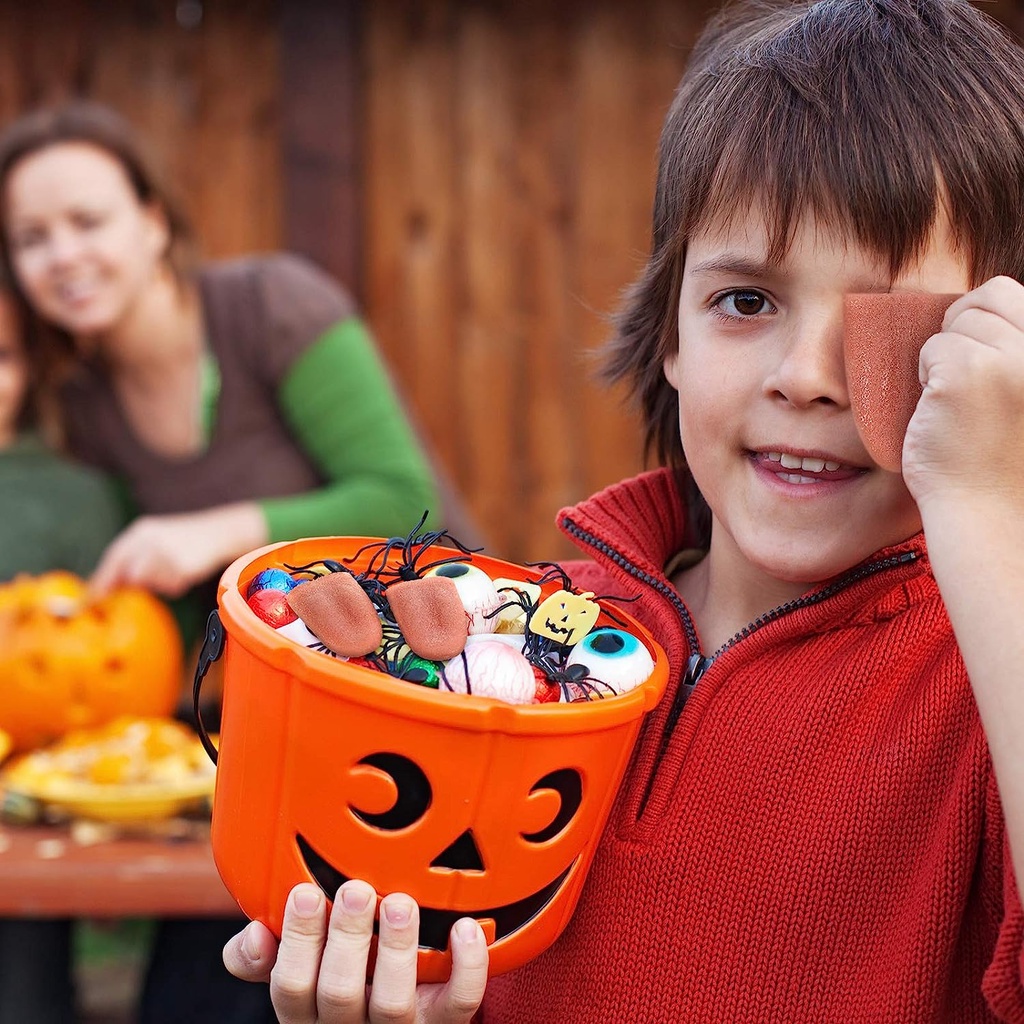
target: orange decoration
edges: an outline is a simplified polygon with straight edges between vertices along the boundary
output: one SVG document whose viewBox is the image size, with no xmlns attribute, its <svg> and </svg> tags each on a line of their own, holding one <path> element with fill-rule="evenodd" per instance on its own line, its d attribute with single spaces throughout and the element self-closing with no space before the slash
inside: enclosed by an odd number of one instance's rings
<svg viewBox="0 0 1024 1024">
<path fill-rule="evenodd" d="M 91 600 L 85 582 L 70 573 L 56 572 L 37 577 L 22 576 L 0 587 L 0 728 L 10 734 L 15 750 L 25 750 L 48 743 L 73 729 L 98 726 L 120 715 L 167 716 L 174 708 L 183 680 L 183 645 L 173 617 L 163 603 L 145 591 L 126 587 L 98 600 Z"/>
</svg>

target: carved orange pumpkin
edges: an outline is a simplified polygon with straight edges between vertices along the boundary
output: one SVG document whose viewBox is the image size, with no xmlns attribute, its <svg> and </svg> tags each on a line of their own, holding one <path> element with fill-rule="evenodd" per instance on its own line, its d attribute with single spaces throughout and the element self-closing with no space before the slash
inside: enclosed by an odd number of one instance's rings
<svg viewBox="0 0 1024 1024">
<path fill-rule="evenodd" d="M 53 740 L 72 729 L 98 726 L 120 715 L 165 716 L 173 709 L 182 684 L 183 660 L 182 642 L 172 615 L 160 601 L 145 591 L 127 587 L 98 600 L 90 600 L 85 582 L 69 573 L 57 572 L 35 577 L 22 576 L 0 587 L 0 728 L 9 733 L 16 749 L 25 750 Z"/>
<path fill-rule="evenodd" d="M 331 899 L 344 879 L 356 876 L 372 883 L 380 896 L 397 890 L 411 894 L 421 905 L 419 979 L 438 981 L 449 975 L 448 931 L 459 916 L 477 917 L 488 939 L 492 975 L 520 965 L 546 948 L 563 929 L 573 910 L 643 716 L 661 696 L 667 677 L 665 656 L 637 622 L 629 625 L 657 660 L 653 676 L 633 692 L 592 703 L 517 706 L 482 697 L 460 697 L 397 681 L 283 640 L 245 605 L 246 584 L 263 568 L 352 555 L 367 538 L 322 538 L 262 549 L 238 560 L 222 577 L 218 604 L 226 632 L 224 693 L 212 835 L 215 860 L 226 884 L 245 912 L 279 934 L 288 890 L 301 880 L 316 881 Z M 536 579 L 538 573 L 476 554 L 472 560 L 491 576 Z"/>
</svg>

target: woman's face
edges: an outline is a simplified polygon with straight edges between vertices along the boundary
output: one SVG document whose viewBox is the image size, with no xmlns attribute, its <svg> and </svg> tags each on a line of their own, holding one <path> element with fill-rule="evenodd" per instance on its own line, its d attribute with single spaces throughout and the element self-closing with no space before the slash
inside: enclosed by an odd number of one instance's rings
<svg viewBox="0 0 1024 1024">
<path fill-rule="evenodd" d="M 8 446 L 14 439 L 17 433 L 17 425 L 27 396 L 28 380 L 28 368 L 26 356 L 14 314 L 8 297 L 0 295 L 0 448 Z"/>
<path fill-rule="evenodd" d="M 163 260 L 169 240 L 165 219 L 158 207 L 140 202 L 122 164 L 105 150 L 88 142 L 59 142 L 21 158 L 9 171 L 3 195 L 3 221 L 15 274 L 27 299 L 40 316 L 78 339 L 98 336 L 116 330 L 131 312 Z"/>
</svg>

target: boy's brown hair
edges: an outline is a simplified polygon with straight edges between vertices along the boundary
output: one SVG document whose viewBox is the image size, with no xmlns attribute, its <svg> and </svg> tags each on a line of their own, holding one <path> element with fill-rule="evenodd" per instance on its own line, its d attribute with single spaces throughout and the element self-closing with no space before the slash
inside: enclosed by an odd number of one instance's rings
<svg viewBox="0 0 1024 1024">
<path fill-rule="evenodd" d="M 686 462 L 679 437 L 677 395 L 665 379 L 661 365 L 676 343 L 679 291 L 688 239 L 720 216 L 745 217 L 758 203 L 769 219 L 770 259 L 784 256 L 799 218 L 808 211 L 888 261 L 893 276 L 912 263 L 926 245 L 941 203 L 948 214 L 955 245 L 964 253 L 975 285 L 998 273 L 1024 280 L 1024 50 L 998 25 L 964 0 L 806 0 L 796 3 L 743 3 L 731 6 L 711 22 L 696 45 L 662 131 L 653 218 L 652 250 L 643 274 L 627 294 L 604 362 L 606 379 L 627 381 L 644 414 L 646 451 L 677 467 Z"/>
</svg>

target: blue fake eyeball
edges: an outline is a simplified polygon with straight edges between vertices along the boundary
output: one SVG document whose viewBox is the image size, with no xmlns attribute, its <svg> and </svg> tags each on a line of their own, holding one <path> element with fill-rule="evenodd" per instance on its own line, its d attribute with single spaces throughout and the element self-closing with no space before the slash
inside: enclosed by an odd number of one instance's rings
<svg viewBox="0 0 1024 1024">
<path fill-rule="evenodd" d="M 654 663 L 648 650 L 633 634 L 615 628 L 600 628 L 592 631 L 572 648 L 566 662 L 566 669 L 573 665 L 581 665 L 587 668 L 588 679 L 608 684 L 618 695 L 627 692 L 645 681 L 653 673 Z"/>
<path fill-rule="evenodd" d="M 278 590 L 286 593 L 295 587 L 300 581 L 292 577 L 287 571 L 279 569 L 265 569 L 258 573 L 251 582 L 247 590 L 247 598 L 259 590 Z"/>
</svg>

